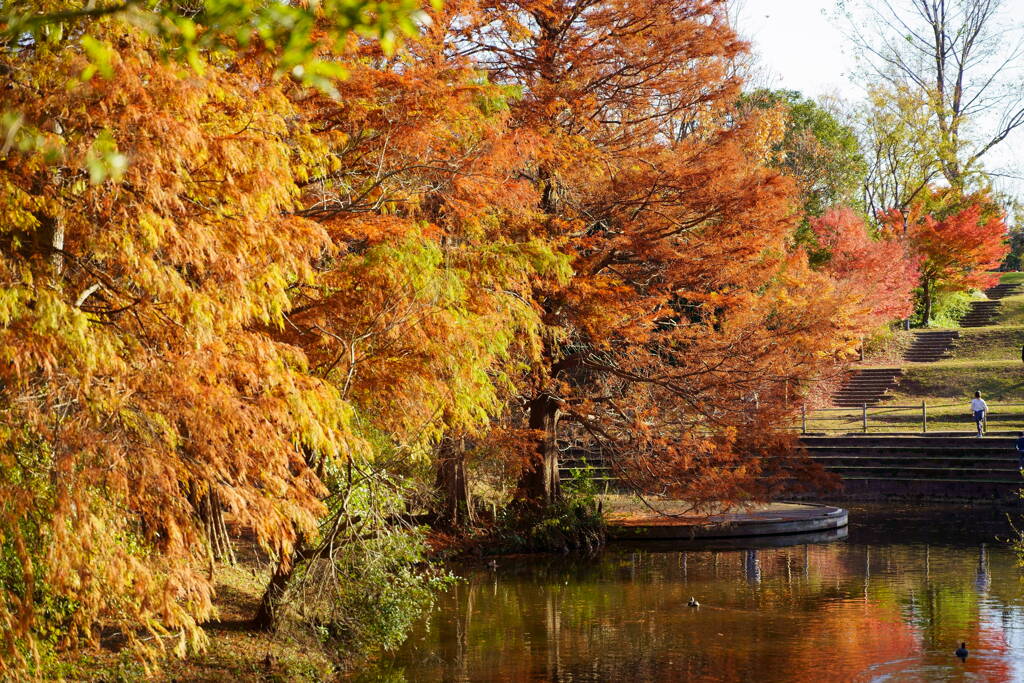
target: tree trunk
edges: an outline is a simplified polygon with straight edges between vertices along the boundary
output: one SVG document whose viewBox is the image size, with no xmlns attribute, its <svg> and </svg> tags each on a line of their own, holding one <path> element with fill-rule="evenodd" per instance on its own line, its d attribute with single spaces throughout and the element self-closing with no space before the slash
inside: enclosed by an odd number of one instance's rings
<svg viewBox="0 0 1024 683">
<path fill-rule="evenodd" d="M 452 529 L 474 522 L 474 517 L 465 464 L 465 444 L 463 439 L 445 437 L 439 445 L 437 451 L 437 468 L 435 482 L 435 490 L 438 498 L 437 519 L 439 526 Z"/>
<path fill-rule="evenodd" d="M 214 575 L 217 563 L 234 565 L 236 561 L 230 536 L 227 530 L 223 515 L 223 507 L 217 494 L 210 486 L 199 488 L 193 483 L 188 491 L 187 496 L 197 516 L 203 525 L 206 537 L 209 571 L 210 577 Z"/>
<path fill-rule="evenodd" d="M 542 393 L 529 403 L 529 428 L 541 432 L 529 462 L 520 477 L 518 497 L 525 501 L 538 505 L 549 505 L 560 497 L 560 484 L 558 470 L 557 433 L 558 403 L 550 394 Z"/>
<path fill-rule="evenodd" d="M 927 327 L 931 320 L 932 306 L 932 289 L 930 280 L 925 279 L 923 283 L 923 301 L 924 305 L 923 314 L 923 326 Z"/>
<path fill-rule="evenodd" d="M 303 559 L 303 554 L 301 548 L 305 542 L 304 538 L 300 535 L 297 539 L 293 551 L 279 558 L 277 565 L 251 622 L 256 629 L 267 631 L 272 631 L 277 628 L 280 614 L 279 609 L 288 586 L 297 566 Z"/>
</svg>

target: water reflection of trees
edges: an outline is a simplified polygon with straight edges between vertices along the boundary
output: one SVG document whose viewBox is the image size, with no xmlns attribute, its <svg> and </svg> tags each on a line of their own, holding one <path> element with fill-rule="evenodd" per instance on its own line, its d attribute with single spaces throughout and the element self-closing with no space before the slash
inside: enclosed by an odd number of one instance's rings
<svg viewBox="0 0 1024 683">
<path fill-rule="evenodd" d="M 467 582 L 452 589 L 432 619 L 413 636 L 395 663 L 398 668 L 417 663 L 410 680 L 587 679 L 683 680 L 712 674 L 719 680 L 771 680 L 775 670 L 779 680 L 792 680 L 792 671 L 805 671 L 804 680 L 849 680 L 879 663 L 915 658 L 923 662 L 944 662 L 959 639 L 974 643 L 974 650 L 1006 651 L 1005 629 L 1024 624 L 1017 603 L 1020 591 L 1013 555 L 1001 549 L 975 551 L 919 545 L 872 547 L 838 544 L 754 551 L 608 553 L 596 561 L 527 563 L 470 573 Z M 993 680 L 1011 680 L 1004 658 L 978 658 L 968 662 Z M 696 610 L 685 606 L 691 594 L 704 605 Z"/>
</svg>

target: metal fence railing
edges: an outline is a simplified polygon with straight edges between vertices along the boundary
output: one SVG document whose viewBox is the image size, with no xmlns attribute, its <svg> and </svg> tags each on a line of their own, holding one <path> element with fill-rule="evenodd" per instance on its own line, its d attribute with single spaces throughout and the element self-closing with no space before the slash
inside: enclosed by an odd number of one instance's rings
<svg viewBox="0 0 1024 683">
<path fill-rule="evenodd" d="M 858 432 L 865 433 L 904 432 L 926 433 L 930 431 L 975 431 L 975 421 L 967 403 L 962 402 L 937 404 L 923 401 L 919 404 L 871 406 L 867 404 L 852 407 L 824 408 L 810 410 L 805 407 L 801 409 L 799 429 L 800 433 Z M 988 403 L 989 409 L 983 424 L 986 431 L 990 428 L 996 431 L 1024 431 L 1024 403 Z"/>
</svg>

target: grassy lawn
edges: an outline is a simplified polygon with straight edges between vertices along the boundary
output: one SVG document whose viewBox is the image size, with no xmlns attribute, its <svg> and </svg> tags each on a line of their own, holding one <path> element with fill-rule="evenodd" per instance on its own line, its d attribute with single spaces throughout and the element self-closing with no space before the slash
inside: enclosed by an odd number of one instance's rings
<svg viewBox="0 0 1024 683">
<path fill-rule="evenodd" d="M 960 338 L 952 350 L 953 358 L 933 363 L 899 363 L 904 369 L 904 375 L 896 389 L 878 406 L 868 408 L 869 432 L 921 431 L 922 401 L 926 403 L 928 431 L 973 431 L 974 425 L 968 404 L 975 391 L 980 391 L 990 407 L 989 429 L 995 431 L 1024 430 L 1024 364 L 1021 360 L 1021 348 L 1024 343 L 1024 295 L 1003 298 L 1002 313 L 997 325 L 980 328 L 960 328 Z M 807 431 L 858 432 L 863 430 L 863 413 L 861 408 L 817 411 L 808 417 Z M 1024 273 L 1005 273 L 1001 278 L 1002 283 L 1024 283 Z"/>
<path fill-rule="evenodd" d="M 177 636 L 173 633 L 165 639 L 167 644 L 155 652 L 159 674 L 148 675 L 138 660 L 115 644 L 105 644 L 91 651 L 83 651 L 74 658 L 64 658 L 49 665 L 47 679 L 83 681 L 133 682 L 143 680 L 176 681 L 202 681 L 232 683 L 240 681 L 323 681 L 337 678 L 335 666 L 316 639 L 309 635 L 285 630 L 272 634 L 253 629 L 248 621 L 256 610 L 268 578 L 268 568 L 242 543 L 235 548 L 240 554 L 239 566 L 219 566 L 216 575 L 216 606 L 218 619 L 203 626 L 210 643 L 204 651 L 192 651 L 182 660 L 172 653 Z"/>
<path fill-rule="evenodd" d="M 968 402 L 976 391 L 980 391 L 987 402 L 1024 402 L 1024 365 L 1018 360 L 984 361 L 955 359 L 938 363 L 909 365 L 905 369 L 905 374 L 891 397 L 883 403 L 888 405 L 914 403 L 919 404 L 922 399 L 938 403 L 948 403 L 952 401 Z"/>
<path fill-rule="evenodd" d="M 998 326 L 1024 325 L 1024 294 L 1006 297 L 1001 300 L 1002 304 L 1001 311 L 998 321 Z"/>
<path fill-rule="evenodd" d="M 1003 325 L 994 327 L 972 328 L 964 328 L 960 330 L 960 337 L 953 349 L 954 359 L 958 361 L 1015 361 L 1020 364 L 1020 350 L 1024 342 L 1024 325 L 1010 326 Z"/>
<path fill-rule="evenodd" d="M 902 404 L 868 407 L 868 433 L 905 432 L 920 432 L 922 428 L 922 411 L 919 398 L 915 405 L 906 401 Z M 967 402 L 943 403 L 927 401 L 927 428 L 929 432 L 949 431 L 970 433 L 974 431 L 975 425 Z M 863 414 L 861 409 L 836 409 L 816 411 L 808 417 L 807 432 L 843 433 L 863 431 Z M 990 402 L 990 412 L 987 426 L 989 431 L 1024 431 L 1024 403 L 1014 406 Z"/>
<path fill-rule="evenodd" d="M 1006 284 L 1017 283 L 1024 283 L 1024 272 L 1011 272 L 1007 273 L 1003 273 L 1000 278 L 1000 283 Z"/>
</svg>

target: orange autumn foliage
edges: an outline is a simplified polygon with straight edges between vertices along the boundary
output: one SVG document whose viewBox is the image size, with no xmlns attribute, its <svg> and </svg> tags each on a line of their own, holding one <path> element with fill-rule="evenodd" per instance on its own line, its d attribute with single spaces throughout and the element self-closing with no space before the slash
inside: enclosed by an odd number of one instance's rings
<svg viewBox="0 0 1024 683">
<path fill-rule="evenodd" d="M 794 227 L 792 183 L 765 167 L 775 137 L 784 132 L 774 111 L 743 117 L 734 109 L 740 83 L 729 75 L 731 60 L 746 48 L 727 25 L 722 2 L 668 0 L 653 3 L 622 0 L 617 2 L 456 4 L 450 7 L 454 46 L 488 69 L 494 81 L 522 88 L 523 98 L 512 105 L 513 124 L 544 141 L 525 166 L 540 195 L 542 236 L 571 254 L 574 274 L 567 286 L 536 286 L 533 296 L 552 335 L 525 385 L 529 425 L 539 436 L 521 482 L 520 496 L 542 502 L 558 496 L 556 443 L 565 438 L 614 455 L 625 471 L 631 461 L 648 457 L 655 477 L 701 502 L 764 495 L 772 479 L 752 476 L 763 469 L 757 455 L 734 437 L 752 425 L 770 425 L 787 415 L 784 387 L 797 388 L 842 354 L 849 340 L 837 338 L 832 323 L 844 299 L 819 286 L 811 298 L 794 297 L 786 290 L 803 284 L 781 274 L 798 267 L 786 254 L 786 239 Z M 794 326 L 780 325 L 792 307 Z M 678 451 L 683 470 L 671 465 Z M 807 280 L 821 279 L 804 268 Z"/>
<path fill-rule="evenodd" d="M 117 626 L 130 637 L 175 633 L 181 648 L 203 644 L 201 622 L 212 615 L 213 530 L 206 514 L 213 502 L 273 554 L 283 584 L 300 563 L 324 558 L 341 530 L 371 515 L 348 508 L 352 467 L 364 467 L 392 488 L 386 520 L 430 503 L 413 496 L 441 443 L 494 443 L 487 456 L 521 470 L 519 502 L 540 503 L 557 498 L 557 449 L 569 442 L 606 452 L 619 473 L 639 488 L 685 495 L 698 507 L 773 495 L 794 478 L 816 479 L 782 430 L 807 383 L 846 357 L 864 322 L 861 265 L 877 258 L 842 256 L 832 276 L 810 269 L 803 254 L 789 250 L 797 195 L 791 182 L 766 166 L 782 127 L 777 112 L 736 112 L 740 83 L 730 67 L 746 47 L 729 27 L 722 0 L 592 0 L 570 3 L 459 0 L 448 4 L 399 55 L 358 39 L 318 51 L 348 74 L 335 98 L 283 77 L 260 48 L 206 55 L 201 74 L 164 60 L 161 42 L 115 20 L 83 24 L 90 36 L 114 45 L 110 75 L 66 86 L 88 61 L 75 45 L 24 45 L 0 60 L 17 81 L 0 96 L 38 143 L 5 150 L 0 161 L 0 543 L 5 554 L 0 666 L 24 670 L 55 603 L 75 605 L 61 623 L 60 647 L 95 640 L 98 624 Z"/>
<path fill-rule="evenodd" d="M 269 549 L 281 552 L 301 533 L 314 533 L 322 512 L 323 487 L 306 468 L 304 451 L 316 451 L 325 459 L 344 459 L 365 448 L 349 422 L 351 414 L 335 388 L 310 375 L 301 352 L 266 335 L 263 326 L 279 324 L 293 280 L 312 276 L 311 262 L 330 246 L 322 227 L 293 213 L 295 195 L 284 100 L 272 87 L 256 93 L 218 68 L 184 79 L 176 66 L 161 61 L 151 40 L 114 27 L 124 48 L 112 61 L 113 75 L 66 90 L 67 73 L 85 67 L 84 57 L 48 50 L 25 50 L 12 58 L 33 80 L 3 92 L 4 103 L 25 113 L 27 125 L 61 130 L 46 137 L 59 152 L 57 167 L 46 163 L 44 148 L 9 153 L 0 163 L 2 308 L 0 334 L 0 457 L 3 543 L 29 549 L 18 553 L 18 572 L 8 565 L 0 608 L 5 665 L 31 654 L 34 641 L 25 639 L 54 600 L 74 604 L 60 624 L 64 645 L 94 640 L 96 621 L 120 626 L 131 640 L 142 629 L 180 634 L 180 648 L 204 642 L 199 623 L 211 615 L 210 549 L 198 507 L 214 495 Z M 91 184 L 88 165 L 103 134 L 131 161 L 120 177 Z"/>
</svg>

